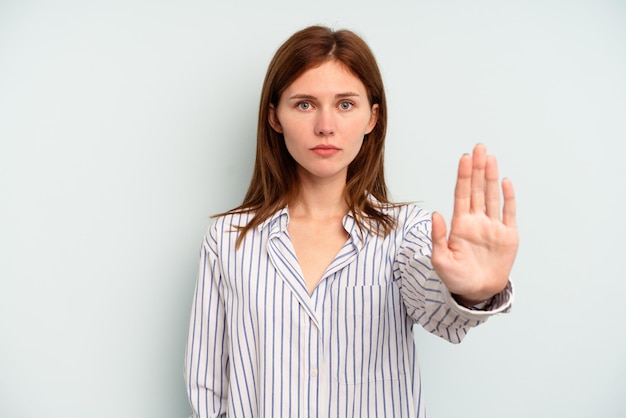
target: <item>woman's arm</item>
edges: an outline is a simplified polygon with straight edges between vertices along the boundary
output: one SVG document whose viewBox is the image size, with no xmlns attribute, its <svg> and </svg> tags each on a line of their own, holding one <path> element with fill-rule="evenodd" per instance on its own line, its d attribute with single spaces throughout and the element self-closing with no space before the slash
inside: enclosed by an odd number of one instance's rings
<svg viewBox="0 0 626 418">
<path fill-rule="evenodd" d="M 221 274 L 218 264 L 218 258 L 211 248 L 215 241 L 213 236 L 207 234 L 201 250 L 199 272 L 193 299 L 189 333 L 185 361 L 185 379 L 187 386 L 188 395 L 194 418 L 226 417 L 228 390 L 228 341 L 226 337 L 226 329 L 225 310 L 219 289 Z"/>
<path fill-rule="evenodd" d="M 491 316 L 498 313 L 506 312 L 510 309 L 513 298 L 513 289 L 510 283 L 499 293 L 491 298 L 488 303 L 477 306 L 464 306 L 458 302 L 446 287 L 438 276 L 431 262 L 431 223 L 429 214 L 420 211 L 409 215 L 408 223 L 400 249 L 396 257 L 394 272 L 394 279 L 400 290 L 407 313 L 413 320 L 421 325 L 424 329 L 453 343 L 460 343 L 470 329 L 484 322 Z"/>
<path fill-rule="evenodd" d="M 401 291 L 408 314 L 427 330 L 455 343 L 460 342 L 469 329 L 483 322 L 492 314 L 509 311 L 512 302 L 513 290 L 509 277 L 518 247 L 518 235 L 515 219 L 515 198 L 512 183 L 507 180 L 503 181 L 504 208 L 500 214 L 500 196 L 497 164 L 494 156 L 487 156 L 485 146 L 480 144 L 475 147 L 472 155 L 464 155 L 459 164 L 453 216 L 449 238 L 443 217 L 435 212 L 431 219 L 418 213 L 406 224 L 404 239 L 397 259 L 396 279 Z"/>
</svg>

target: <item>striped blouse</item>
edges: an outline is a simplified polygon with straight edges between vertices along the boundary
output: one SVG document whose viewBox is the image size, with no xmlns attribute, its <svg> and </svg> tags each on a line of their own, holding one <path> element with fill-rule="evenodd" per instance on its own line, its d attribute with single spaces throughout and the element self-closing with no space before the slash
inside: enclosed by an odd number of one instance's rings
<svg viewBox="0 0 626 418">
<path fill-rule="evenodd" d="M 313 293 L 309 294 L 287 231 L 289 213 L 286 207 L 248 233 L 237 250 L 236 243 L 239 233 L 233 225 L 245 225 L 252 215 L 236 214 L 220 217 L 209 228 L 201 249 L 199 275 L 194 295 L 185 360 L 185 376 L 193 417 L 424 417 L 420 377 L 412 331 L 414 323 L 453 343 L 459 343 L 471 327 L 478 325 L 495 313 L 508 311 L 512 301 L 512 285 L 493 298 L 487 310 L 468 309 L 457 304 L 437 276 L 431 264 L 430 214 L 414 204 L 388 209 L 397 220 L 397 227 L 384 238 L 360 228 L 350 214 L 342 222 L 350 237 L 327 269 Z"/>
</svg>

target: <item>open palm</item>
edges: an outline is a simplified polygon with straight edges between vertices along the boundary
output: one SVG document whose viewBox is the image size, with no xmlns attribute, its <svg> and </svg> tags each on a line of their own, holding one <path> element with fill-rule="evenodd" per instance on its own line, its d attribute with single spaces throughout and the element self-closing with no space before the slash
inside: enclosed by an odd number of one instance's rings
<svg viewBox="0 0 626 418">
<path fill-rule="evenodd" d="M 460 160 L 455 191 L 454 207 L 449 236 L 443 216 L 438 213 L 433 213 L 432 226 L 432 234 L 433 248 L 431 261 L 438 275 L 449 291 L 465 304 L 473 304 L 487 300 L 504 289 L 507 284 L 517 251 L 519 239 L 516 223 L 515 195 L 512 183 L 507 179 L 502 180 L 502 191 L 503 201 L 502 212 L 498 169 L 495 157 L 487 154 L 485 145 L 479 144 L 474 149 L 472 155 L 464 155 Z"/>
</svg>

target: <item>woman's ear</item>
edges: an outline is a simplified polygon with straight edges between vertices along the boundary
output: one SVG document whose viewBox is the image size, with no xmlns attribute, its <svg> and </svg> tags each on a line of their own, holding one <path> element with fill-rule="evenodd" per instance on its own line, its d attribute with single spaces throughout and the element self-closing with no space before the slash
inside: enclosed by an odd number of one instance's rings
<svg viewBox="0 0 626 418">
<path fill-rule="evenodd" d="M 378 115 L 379 105 L 377 104 L 372 105 L 370 120 L 367 127 L 365 134 L 370 134 L 376 125 L 378 119 Z"/>
<path fill-rule="evenodd" d="M 270 125 L 275 131 L 279 133 L 283 133 L 282 128 L 277 116 L 275 106 L 271 103 L 269 107 L 268 117 L 268 121 Z"/>
</svg>

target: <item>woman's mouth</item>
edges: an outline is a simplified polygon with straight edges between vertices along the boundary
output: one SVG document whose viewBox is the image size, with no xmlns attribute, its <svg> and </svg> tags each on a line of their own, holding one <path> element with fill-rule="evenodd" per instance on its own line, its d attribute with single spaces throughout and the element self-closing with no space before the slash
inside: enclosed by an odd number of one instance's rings
<svg viewBox="0 0 626 418">
<path fill-rule="evenodd" d="M 340 149 L 332 145 L 322 144 L 324 145 L 319 145 L 311 149 L 314 153 L 320 156 L 325 157 L 329 157 L 333 155 L 334 155 L 340 151 Z"/>
</svg>

